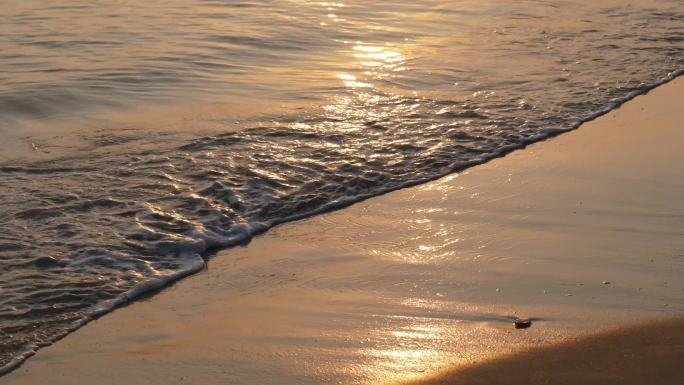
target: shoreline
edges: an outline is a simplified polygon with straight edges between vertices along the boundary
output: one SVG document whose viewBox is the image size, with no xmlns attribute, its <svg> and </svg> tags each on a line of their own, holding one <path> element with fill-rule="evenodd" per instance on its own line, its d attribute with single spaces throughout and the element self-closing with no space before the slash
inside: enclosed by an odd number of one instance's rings
<svg viewBox="0 0 684 385">
<path fill-rule="evenodd" d="M 667 233 L 666 229 L 682 221 L 676 214 L 670 219 L 660 206 L 662 199 L 634 203 L 632 197 L 623 198 L 621 202 L 598 205 L 578 219 L 552 217 L 560 212 L 529 210 L 530 205 L 545 203 L 547 208 L 559 210 L 558 203 L 564 215 L 588 209 L 582 203 L 587 196 L 581 185 L 549 186 L 543 185 L 567 181 L 554 174 L 563 173 L 585 183 L 594 183 L 593 189 L 615 189 L 617 194 L 628 182 L 630 161 L 640 163 L 645 159 L 631 159 L 625 151 L 640 150 L 642 139 L 638 133 L 632 132 L 633 138 L 624 139 L 632 148 L 610 148 L 613 137 L 607 133 L 590 132 L 588 127 L 528 146 L 526 149 L 432 182 L 363 201 L 345 209 L 282 225 L 254 239 L 248 248 L 224 250 L 210 262 L 209 273 L 218 265 L 219 273 L 210 278 L 203 273 L 185 280 L 151 299 L 134 303 L 90 324 L 53 346 L 43 349 L 22 368 L 5 376 L 3 380 L 31 383 L 32 371 L 39 372 L 33 381 L 53 365 L 74 369 L 76 365 L 94 365 L 65 359 L 65 351 L 83 352 L 88 340 L 96 339 L 109 331 L 118 322 L 128 323 L 129 327 L 116 330 L 117 349 L 128 349 L 145 344 L 144 335 L 135 334 L 126 345 L 123 341 L 136 321 L 125 317 L 142 314 L 166 324 L 171 330 L 161 340 L 174 340 L 186 333 L 178 322 L 166 320 L 196 306 L 198 301 L 234 326 L 240 322 L 206 301 L 223 301 L 248 308 L 258 303 L 264 310 L 256 318 L 265 323 L 274 318 L 284 317 L 288 323 L 315 321 L 314 334 L 331 335 L 333 341 L 362 340 L 373 334 L 368 326 L 346 334 L 319 323 L 326 318 L 324 314 L 312 314 L 300 307 L 284 308 L 269 296 L 282 300 L 283 295 L 276 292 L 282 289 L 286 297 L 300 298 L 329 312 L 340 312 L 356 322 L 370 322 L 373 307 L 382 309 L 379 317 L 391 324 L 395 315 L 408 319 L 400 328 L 412 328 L 418 319 L 434 316 L 437 326 L 430 323 L 425 328 L 437 329 L 448 336 L 437 338 L 426 332 L 402 332 L 392 341 L 412 345 L 418 340 L 427 340 L 437 344 L 445 351 L 423 348 L 417 364 L 380 370 L 383 360 L 408 361 L 415 349 L 405 349 L 395 352 L 375 341 L 375 347 L 364 353 L 356 352 L 351 365 L 376 365 L 375 371 L 362 369 L 347 375 L 351 381 L 385 378 L 392 370 L 407 372 L 435 372 L 435 367 L 424 368 L 426 361 L 439 357 L 442 366 L 453 360 L 466 364 L 471 358 L 449 356 L 448 345 L 459 337 L 444 329 L 466 323 L 470 339 L 485 337 L 496 346 L 495 355 L 507 353 L 501 343 L 493 342 L 511 321 L 507 317 L 517 312 L 532 316 L 539 314 L 540 322 L 535 322 L 534 333 L 519 333 L 505 340 L 523 348 L 558 342 L 584 334 L 582 328 L 591 325 L 602 330 L 680 312 L 684 307 L 674 288 L 661 288 L 651 276 L 644 284 L 638 273 L 643 267 L 637 259 L 629 259 L 635 268 L 617 273 L 619 284 L 606 284 L 610 269 L 602 265 L 587 267 L 567 266 L 567 255 L 560 254 L 550 258 L 540 255 L 547 252 L 552 255 L 559 246 L 572 246 L 578 236 L 588 237 L 587 251 L 594 242 L 606 255 L 597 255 L 606 259 L 602 263 L 614 262 L 620 253 L 630 252 L 624 244 L 611 251 L 609 246 L 618 245 L 630 234 L 635 238 L 628 240 L 641 251 L 650 249 L 661 241 L 682 235 Z M 679 78 L 612 112 L 586 125 L 611 126 L 610 120 L 617 118 L 627 124 L 642 114 L 638 108 L 657 108 L 663 101 L 652 95 L 672 93 L 681 99 L 683 81 Z M 557 269 L 571 267 L 572 279 L 566 279 L 559 283 L 544 277 L 526 276 L 524 264 L 534 262 L 540 271 L 558 279 Z M 417 232 L 400 234 L 410 240 L 413 233 L 422 242 L 437 239 L 437 244 L 403 244 L 392 237 L 398 235 L 392 231 L 403 221 L 404 226 L 414 226 Z M 668 188 L 666 179 L 681 170 L 670 170 L 648 178 L 662 181 L 657 197 L 676 197 L 679 187 L 676 183 Z M 344 378 L 330 367 L 326 373 L 315 375 L 300 362 L 300 371 L 285 367 L 282 373 L 307 373 L 302 380 Z M 289 335 L 286 327 L 274 331 L 275 336 L 260 336 L 264 341 L 254 354 L 261 358 L 269 348 L 277 347 L 278 336 Z M 605 154 L 596 149 L 589 157 L 576 158 L 592 140 L 601 140 L 610 146 Z M 670 161 L 654 150 L 650 164 L 636 164 L 642 171 L 664 166 Z M 308 256 L 324 253 L 329 249 L 336 249 L 331 262 L 322 255 L 314 261 L 318 268 L 301 266 Z M 583 233 L 581 228 L 597 218 L 602 221 L 603 234 Z M 445 236 L 423 226 L 434 222 L 455 227 Z M 673 255 L 673 261 L 662 262 L 649 273 L 663 274 L 665 269 L 680 268 Z M 543 196 L 520 200 L 526 194 L 538 194 L 540 185 L 550 191 L 568 196 Z M 603 175 L 583 168 L 599 160 L 607 163 Z M 413 289 L 394 289 L 397 282 L 410 286 L 413 274 L 419 274 L 419 287 Z M 518 260 L 504 255 L 512 249 L 530 255 L 531 261 Z M 290 343 L 283 347 L 296 356 L 305 356 L 301 344 Z M 532 236 L 547 236 L 540 250 L 530 251 Z M 213 282 L 224 294 L 207 294 L 201 283 Z M 226 279 L 237 278 L 239 290 L 219 285 L 222 276 Z M 242 325 L 244 335 L 231 331 L 230 340 L 234 342 L 250 335 L 249 327 Z M 600 292 L 589 300 L 588 290 L 603 290 L 605 285 L 618 292 L 610 295 Z M 418 194 L 424 206 L 401 211 Z M 620 222 L 636 218 L 645 222 L 642 226 L 626 227 Z M 168 314 L 143 307 L 162 303 L 167 304 Z M 648 221 L 659 221 L 655 241 L 647 239 L 653 226 Z M 615 186 L 602 180 L 616 175 L 625 175 Z M 488 194 L 487 198 L 463 209 L 463 203 Z M 479 358 L 489 357 L 480 345 L 472 355 Z M 663 261 L 677 249 L 658 250 Z M 201 345 L 187 341 L 184 350 L 202 349 Z M 408 213 L 418 217 L 434 209 L 432 218 L 414 219 Z M 353 223 L 368 214 L 370 209 L 371 223 Z M 345 238 L 336 233 L 346 221 L 356 225 L 343 227 Z M 279 258 L 263 257 L 274 250 L 282 252 Z M 347 281 L 361 280 L 361 289 L 355 289 Z M 236 273 L 230 271 L 234 263 L 246 265 Z M 260 271 L 247 279 L 240 277 L 239 273 Z M 252 363 L 243 361 L 235 370 L 249 368 Z M 456 195 L 457 202 L 452 202 L 442 190 Z M 114 353 L 103 348 L 97 352 L 103 357 Z M 186 298 L 171 298 L 187 288 Z M 96 368 L 89 367 L 83 379 L 96 372 Z M 506 178 L 508 183 L 504 189 L 496 185 Z M 455 256 L 459 263 L 455 265 L 446 259 Z M 378 278 L 389 270 L 391 278 Z M 639 285 L 646 286 L 648 293 L 641 293 Z M 342 343 L 345 354 L 352 354 L 347 346 Z M 281 373 L 273 376 L 279 380 L 287 378 Z M 669 309 L 663 313 L 662 297 Z M 323 228 L 323 236 L 311 232 Z M 476 235 L 484 228 L 488 228 L 483 236 Z M 444 284 L 446 279 L 455 279 L 455 283 Z M 284 271 L 290 271 L 291 276 L 281 277 Z M 511 180 L 523 179 L 519 186 Z M 389 300 L 379 302 L 375 295 Z M 487 248 L 495 250 L 489 253 L 480 251 Z M 320 245 L 317 249 L 309 244 L 316 242 Z M 671 107 L 672 116 L 680 113 Z M 351 243 L 358 248 L 348 247 L 344 243 Z M 163 354 L 163 349 L 149 354 Z M 540 159 L 546 162 L 542 167 L 538 164 Z M 484 270 L 485 276 L 474 278 Z M 678 210 L 677 202 L 669 202 Z M 469 192 L 459 195 L 458 189 Z M 326 298 L 335 298 L 330 305 Z M 671 147 L 678 141 L 670 139 Z M 676 150 L 665 154 L 672 157 Z M 589 304 L 574 299 L 580 297 Z M 217 356 L 211 361 L 218 365 Z M 440 273 L 441 269 L 454 274 Z M 235 380 L 246 380 L 238 375 Z M 386 212 L 396 212 L 393 217 Z M 581 198 L 579 206 L 575 198 Z M 553 304 L 565 300 L 562 305 Z M 362 316 L 353 316 L 360 311 Z M 520 301 L 521 295 L 527 303 Z"/>
<path fill-rule="evenodd" d="M 560 135 L 575 131 L 582 126 L 614 111 L 635 98 L 646 95 L 653 90 L 676 80 L 684 74 L 684 70 L 679 70 L 670 73 L 663 79 L 615 100 L 610 106 L 578 121 L 569 129 L 548 133 L 527 143 L 502 150 L 500 154 L 486 160 L 465 164 L 445 175 L 425 181 L 417 181 L 384 192 L 378 195 L 374 195 L 337 202 L 326 205 L 317 210 L 286 218 L 264 228 L 252 228 L 244 240 L 240 240 L 226 248 L 212 249 L 200 255 L 203 261 L 199 261 L 186 269 L 178 272 L 175 276 L 162 279 L 156 279 L 141 282 L 122 295 L 112 301 L 113 305 L 109 304 L 94 311 L 88 318 L 80 320 L 62 335 L 58 335 L 49 341 L 42 343 L 33 351 L 28 351 L 17 357 L 7 365 L 0 367 L 0 377 L 15 370 L 36 353 L 37 349 L 49 346 L 64 338 L 80 328 L 84 325 L 136 300 L 142 296 L 151 295 L 189 276 L 196 274 L 203 269 L 208 261 L 215 255 L 250 242 L 255 237 L 261 236 L 272 228 L 296 221 L 305 220 L 319 215 L 323 215 L 346 208 L 364 201 L 405 189 L 414 188 L 444 178 L 464 172 L 492 161 L 506 156 L 512 152 L 522 151 L 530 146 L 551 140 Z"/>
</svg>

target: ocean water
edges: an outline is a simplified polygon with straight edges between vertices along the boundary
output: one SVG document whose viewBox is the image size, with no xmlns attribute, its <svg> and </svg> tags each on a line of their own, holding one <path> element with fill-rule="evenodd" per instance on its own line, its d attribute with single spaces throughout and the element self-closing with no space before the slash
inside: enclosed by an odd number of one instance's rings
<svg viewBox="0 0 684 385">
<path fill-rule="evenodd" d="M 431 180 L 502 155 L 530 143 L 567 131 L 682 73 L 684 66 L 684 2 L 677 0 L 643 1 L 474 1 L 401 0 L 392 2 L 277 0 L 154 0 L 146 1 L 27 0 L 6 2 L 0 10 L 0 359 L 0 373 L 10 370 L 38 349 L 144 292 L 202 269 L 214 251 L 240 244 L 277 224 L 338 208 L 371 196 Z"/>
</svg>

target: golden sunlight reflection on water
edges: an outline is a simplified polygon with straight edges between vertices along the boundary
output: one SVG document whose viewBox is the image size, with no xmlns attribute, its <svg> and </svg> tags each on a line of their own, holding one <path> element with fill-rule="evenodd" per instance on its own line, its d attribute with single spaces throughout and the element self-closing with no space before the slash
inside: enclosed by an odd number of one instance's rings
<svg viewBox="0 0 684 385">
<path fill-rule="evenodd" d="M 416 375 L 435 370 L 447 361 L 443 348 L 434 342 L 448 340 L 447 335 L 454 335 L 453 320 L 421 316 L 402 316 L 383 317 L 379 322 L 376 329 L 369 334 L 375 335 L 376 343 L 373 347 L 365 346 L 357 351 L 358 356 L 365 357 L 365 365 L 354 370 L 367 373 L 368 377 L 383 381 L 393 381 L 405 377 L 407 373 Z M 363 118 L 370 121 L 387 119 L 382 109 L 357 109 L 355 103 L 361 100 L 364 105 L 378 105 L 388 99 L 387 95 L 380 96 L 373 92 L 377 82 L 389 81 L 407 68 L 408 56 L 396 42 L 381 42 L 343 41 L 344 46 L 351 46 L 351 50 L 343 50 L 348 57 L 339 58 L 341 62 L 349 62 L 350 66 L 346 72 L 336 73 L 335 77 L 341 81 L 351 94 L 342 94 L 324 108 L 328 115 L 349 118 L 364 114 Z M 427 212 L 417 212 L 411 218 L 402 220 L 407 227 L 421 229 L 419 236 L 404 240 L 398 247 L 385 247 L 371 248 L 368 252 L 381 258 L 407 264 L 427 265 L 436 264 L 453 254 L 452 244 L 461 241 L 458 237 L 450 235 L 448 229 L 440 228 L 435 232 L 429 215 L 440 210 L 436 208 Z M 339 17 L 343 12 L 344 3 L 323 3 L 327 13 L 326 18 L 320 24 L 325 27 L 332 21 L 338 24 L 349 20 Z M 408 298 L 400 305 L 414 308 L 417 312 L 444 311 L 438 302 L 426 302 L 420 299 Z M 410 39 L 406 38 L 400 43 L 404 44 Z"/>
<path fill-rule="evenodd" d="M 347 41 L 343 41 L 345 45 L 353 45 L 351 49 L 350 53 L 354 60 L 355 68 L 350 68 L 350 72 L 358 73 L 358 76 L 351 73 L 340 73 L 336 74 L 337 78 L 343 81 L 345 87 L 353 89 L 358 88 L 372 88 L 375 86 L 368 80 L 359 79 L 359 74 L 374 80 L 387 79 L 392 78 L 392 73 L 406 70 L 404 66 L 407 58 L 394 43 L 387 42 L 380 44 L 372 44 L 360 41 L 353 42 Z M 322 2 L 321 6 L 325 7 L 327 12 L 325 20 L 320 22 L 320 26 L 328 26 L 328 22 L 331 21 L 338 24 L 349 20 L 339 17 L 338 13 L 342 12 L 345 3 L 337 2 Z M 345 61 L 350 59 L 341 59 Z"/>
<path fill-rule="evenodd" d="M 355 60 L 356 67 L 354 70 L 371 80 L 384 80 L 393 78 L 395 72 L 399 72 L 407 69 L 403 66 L 407 59 L 406 56 L 401 53 L 397 47 L 389 43 L 385 43 L 385 45 L 372 45 L 361 42 L 356 42 L 352 49 L 352 55 Z M 347 74 L 338 74 L 337 77 L 345 81 L 345 86 L 349 88 L 370 88 L 374 85 L 369 81 L 362 81 L 358 80 L 358 76 Z M 351 42 L 345 42 L 347 45 Z"/>
</svg>

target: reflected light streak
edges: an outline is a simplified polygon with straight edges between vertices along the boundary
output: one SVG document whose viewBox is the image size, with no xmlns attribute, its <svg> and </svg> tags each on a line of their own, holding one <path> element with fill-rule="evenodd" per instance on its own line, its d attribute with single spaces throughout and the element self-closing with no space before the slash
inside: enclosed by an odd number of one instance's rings
<svg viewBox="0 0 684 385">
<path fill-rule="evenodd" d="M 388 72 L 394 72 L 403 71 L 407 68 L 401 65 L 408 59 L 401 52 L 389 43 L 385 43 L 385 45 L 372 45 L 357 41 L 352 48 L 352 56 L 358 60 L 358 70 L 369 78 L 378 79 L 385 79 L 391 77 Z M 336 74 L 337 78 L 343 81 L 345 87 L 353 89 L 358 88 L 374 88 L 374 84 L 347 73 Z M 339 2 L 320 2 L 321 6 L 325 7 L 327 11 L 326 20 L 332 20 L 335 22 L 347 21 L 339 17 L 336 11 L 340 11 L 345 5 Z M 320 25 L 325 27 L 329 24 L 325 21 L 321 21 Z M 350 44 L 350 41 L 344 41 L 344 44 Z"/>
<path fill-rule="evenodd" d="M 357 79 L 354 75 L 346 74 L 338 74 L 337 77 L 338 78 L 344 81 L 345 86 L 349 88 L 372 88 L 372 84 L 364 82 L 360 81 L 357 81 Z"/>
<path fill-rule="evenodd" d="M 373 335 L 377 336 L 377 345 L 372 348 L 362 349 L 359 353 L 368 358 L 368 362 L 373 363 L 366 368 L 373 373 L 372 377 L 386 381 L 397 381 L 412 374 L 421 374 L 436 370 L 445 360 L 445 353 L 442 344 L 454 332 L 449 326 L 453 327 L 452 321 L 428 316 L 406 316 L 390 317 L 373 331 Z M 444 304 L 439 301 L 427 301 L 416 297 L 402 301 L 401 305 L 409 308 L 418 313 L 427 315 L 432 310 L 444 310 Z"/>
</svg>

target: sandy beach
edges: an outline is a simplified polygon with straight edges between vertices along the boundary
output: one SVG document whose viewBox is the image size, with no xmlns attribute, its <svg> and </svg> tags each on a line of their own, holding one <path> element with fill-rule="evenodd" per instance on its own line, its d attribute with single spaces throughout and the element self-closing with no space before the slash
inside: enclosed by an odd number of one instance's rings
<svg viewBox="0 0 684 385">
<path fill-rule="evenodd" d="M 4 384 L 357 384 L 406 382 L 463 384 L 518 383 L 541 384 L 637 384 L 648 378 L 659 384 L 681 384 L 682 321 L 665 321 L 684 315 L 684 199 L 684 111 L 684 79 L 679 78 L 572 132 L 553 138 L 458 174 L 361 202 L 345 209 L 277 227 L 242 247 L 222 251 L 210 259 L 206 270 L 158 293 L 100 318 L 53 345 L 41 350 L 21 367 L 0 380 Z M 531 317 L 532 327 L 518 330 L 512 324 L 514 317 Z"/>
<path fill-rule="evenodd" d="M 533 349 L 470 366 L 466 366 L 427 378 L 409 382 L 414 385 L 442 384 L 446 385 L 465 384 L 469 385 L 488 384 L 553 384 L 557 385 L 592 384 L 634 385 L 655 383 L 660 384 L 680 384 L 684 382 L 684 372 L 680 365 L 681 357 L 684 352 L 684 320 L 680 319 L 635 326 L 570 342 Z"/>
</svg>

